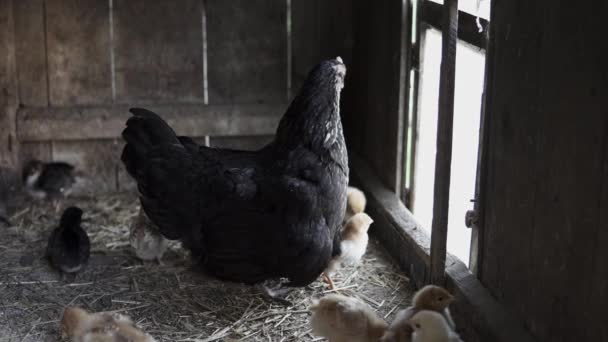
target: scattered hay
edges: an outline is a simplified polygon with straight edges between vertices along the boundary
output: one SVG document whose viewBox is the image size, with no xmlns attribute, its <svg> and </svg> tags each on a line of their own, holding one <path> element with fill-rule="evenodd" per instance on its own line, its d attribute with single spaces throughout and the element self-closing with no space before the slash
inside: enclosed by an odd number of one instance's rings
<svg viewBox="0 0 608 342">
<path fill-rule="evenodd" d="M 199 272 L 191 265 L 186 252 L 173 242 L 163 259 L 163 265 L 142 262 L 133 257 L 128 242 L 129 224 L 137 215 L 139 204 L 133 194 L 115 194 L 92 199 L 70 199 L 63 207 L 76 204 L 84 210 L 84 226 L 91 238 L 92 254 L 88 267 L 74 279 L 63 279 L 49 267 L 43 255 L 49 230 L 57 224 L 59 216 L 48 204 L 32 204 L 21 208 L 9 219 L 16 226 L 0 230 L 0 341 L 57 341 L 59 337 L 59 321 L 65 306 L 77 305 L 91 311 L 117 311 L 131 316 L 138 325 L 160 341 L 232 341 L 237 340 L 260 341 L 308 341 L 317 340 L 310 333 L 307 308 L 313 299 L 329 292 L 325 284 L 316 282 L 305 288 L 294 289 L 288 298 L 293 305 L 286 306 L 267 300 L 251 287 L 238 284 L 217 281 Z M 408 281 L 391 262 L 380 246 L 373 239 L 359 268 L 344 268 L 334 276 L 336 291 L 361 298 L 386 318 L 391 318 L 395 311 L 409 302 L 411 291 Z"/>
</svg>

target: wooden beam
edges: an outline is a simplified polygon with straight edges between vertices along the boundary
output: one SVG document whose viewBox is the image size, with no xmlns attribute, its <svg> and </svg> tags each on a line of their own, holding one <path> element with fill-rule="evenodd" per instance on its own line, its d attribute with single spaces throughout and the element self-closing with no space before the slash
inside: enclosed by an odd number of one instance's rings
<svg viewBox="0 0 608 342">
<path fill-rule="evenodd" d="M 485 218 L 484 213 L 484 208 L 488 175 L 488 165 L 489 159 L 488 152 L 490 141 L 490 133 L 491 113 L 485 109 L 488 108 L 488 99 L 487 94 L 491 92 L 493 76 L 494 71 L 492 65 L 494 58 L 494 40 L 490 40 L 487 44 L 485 63 L 485 69 L 483 90 L 481 103 L 478 153 L 477 162 L 475 188 L 475 196 L 474 209 L 476 221 L 471 228 L 471 241 L 470 250 L 469 267 L 476 276 L 481 279 L 481 268 L 479 265 L 483 258 L 483 230 Z M 484 26 L 484 32 L 489 35 L 490 25 Z"/>
<path fill-rule="evenodd" d="M 456 319 L 462 318 L 464 316 L 474 330 L 476 335 L 485 336 L 479 341 L 504 341 L 535 342 L 535 340 L 524 327 L 521 321 L 519 321 L 513 316 L 508 314 L 507 310 L 499 303 L 483 285 L 462 262 L 456 262 L 447 267 L 447 286 L 448 290 L 456 295 L 457 299 L 455 306 L 459 306 L 452 313 L 457 315 L 459 311 L 466 311 L 468 315 L 458 315 Z M 468 342 L 474 339 L 467 339 Z"/>
<path fill-rule="evenodd" d="M 286 107 L 286 104 L 251 104 L 249 105 L 152 105 L 144 107 L 157 113 L 162 117 L 175 129 L 178 134 L 196 137 L 210 135 L 230 136 L 235 135 L 273 135 L 277 125 Z M 119 138 L 127 120 L 130 115 L 127 106 L 96 106 L 92 107 L 73 107 L 51 108 L 23 107 L 18 110 L 17 131 L 19 141 L 79 140 L 84 139 L 108 139 Z"/>
<path fill-rule="evenodd" d="M 444 12 L 442 43 L 442 54 L 439 93 L 437 140 L 437 148 L 435 170 L 434 197 L 431 242 L 431 282 L 438 285 L 443 285 L 445 281 L 445 267 L 448 221 L 452 147 L 453 122 L 455 83 L 456 53 L 458 22 L 458 0 L 446 0 L 443 8 Z"/>
<path fill-rule="evenodd" d="M 0 167 L 12 167 L 16 166 L 18 153 L 18 142 L 16 138 L 15 117 L 15 112 L 18 101 L 18 88 L 16 80 L 15 46 L 14 35 L 13 1 L 0 1 Z"/>
<path fill-rule="evenodd" d="M 479 24 L 482 28 L 481 33 L 477 24 L 477 17 L 466 12 L 459 11 L 458 20 L 458 39 L 466 42 L 481 49 L 485 49 L 487 44 L 487 35 L 489 27 L 489 22 L 485 19 L 479 17 Z M 423 0 L 421 4 L 422 7 L 420 20 L 439 30 L 442 30 L 442 20 L 443 16 L 442 11 L 442 4 L 427 0 Z"/>
<path fill-rule="evenodd" d="M 351 183 L 364 191 L 368 200 L 366 211 L 375 220 L 370 233 L 378 239 L 417 287 L 424 285 L 426 276 L 430 272 L 429 238 L 423 229 L 395 194 L 383 184 L 367 163 L 358 155 L 349 153 L 349 159 L 351 172 Z M 459 331 L 467 341 L 522 342 L 533 342 L 534 340 L 521 322 L 504 308 L 458 258 L 448 254 L 447 285 L 448 289 L 457 296 L 451 309 Z"/>
</svg>

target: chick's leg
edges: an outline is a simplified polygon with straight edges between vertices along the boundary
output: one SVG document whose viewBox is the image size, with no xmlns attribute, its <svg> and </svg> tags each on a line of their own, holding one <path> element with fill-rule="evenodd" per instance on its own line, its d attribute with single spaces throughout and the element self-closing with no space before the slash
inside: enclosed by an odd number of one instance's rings
<svg viewBox="0 0 608 342">
<path fill-rule="evenodd" d="M 330 275 L 329 274 L 324 272 L 323 275 L 323 282 L 324 282 L 329 285 L 329 289 L 331 290 L 335 289 L 335 285 L 332 280 Z"/>
<path fill-rule="evenodd" d="M 60 203 L 59 199 L 56 198 L 52 200 L 52 206 L 54 207 L 55 213 L 59 213 L 60 211 Z"/>
</svg>

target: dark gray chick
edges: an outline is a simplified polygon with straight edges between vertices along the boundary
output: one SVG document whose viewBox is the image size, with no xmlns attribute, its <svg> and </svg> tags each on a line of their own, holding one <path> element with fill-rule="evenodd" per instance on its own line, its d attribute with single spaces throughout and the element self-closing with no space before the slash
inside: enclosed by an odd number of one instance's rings
<svg viewBox="0 0 608 342">
<path fill-rule="evenodd" d="M 54 229 L 48 241 L 47 251 L 47 255 L 52 265 L 64 273 L 77 273 L 85 266 L 88 261 L 90 254 L 90 241 L 87 234 L 80 225 L 82 217 L 83 211 L 76 207 L 68 207 L 61 216 L 60 225 Z"/>
<path fill-rule="evenodd" d="M 50 199 L 58 211 L 58 200 L 67 196 L 71 193 L 72 188 L 76 181 L 74 166 L 64 162 L 43 162 L 39 160 L 32 160 L 23 167 L 22 178 L 24 186 L 28 194 L 32 197 L 41 200 Z"/>
</svg>

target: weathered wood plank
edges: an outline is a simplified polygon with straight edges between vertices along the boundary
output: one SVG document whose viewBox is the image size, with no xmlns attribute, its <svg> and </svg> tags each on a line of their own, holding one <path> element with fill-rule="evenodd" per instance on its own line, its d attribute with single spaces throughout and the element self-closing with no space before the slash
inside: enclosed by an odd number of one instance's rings
<svg viewBox="0 0 608 342">
<path fill-rule="evenodd" d="M 206 9 L 208 60 L 208 77 L 209 103 L 217 104 L 226 103 L 273 103 L 285 101 L 287 92 L 287 59 L 286 2 L 282 0 L 263 0 L 259 1 L 237 0 L 230 1 L 216 0 L 206 0 Z"/>
<path fill-rule="evenodd" d="M 261 135 L 274 134 L 279 121 L 287 105 L 261 105 L 155 105 L 145 107 L 161 115 L 179 134 L 190 136 L 223 135 Z M 127 106 L 100 106 L 94 107 L 34 108 L 20 108 L 18 118 L 18 135 L 20 140 L 25 141 L 68 140 L 91 139 L 109 139 L 119 137 L 130 114 Z"/>
<path fill-rule="evenodd" d="M 437 285 L 444 285 L 445 279 L 445 261 L 447 250 L 447 238 L 449 206 L 452 146 L 456 62 L 456 53 L 458 22 L 458 0 L 446 0 L 443 7 L 442 53 L 439 92 L 438 119 L 435 171 L 431 248 L 431 282 Z"/>
<path fill-rule="evenodd" d="M 53 142 L 52 154 L 55 161 L 64 161 L 75 165 L 77 169 L 83 172 L 87 182 L 87 188 L 84 194 L 93 194 L 111 192 L 118 190 L 117 181 L 118 168 L 123 167 L 120 161 L 120 156 L 122 145 L 121 141 L 116 140 L 94 140 L 72 141 L 63 141 Z"/>
<path fill-rule="evenodd" d="M 272 141 L 274 137 L 273 135 L 265 135 L 253 136 L 242 136 L 220 137 L 222 136 L 214 137 L 210 137 L 210 146 L 212 147 L 233 149 L 242 150 L 257 150 L 263 147 Z"/>
<path fill-rule="evenodd" d="M 596 307 L 603 305 L 597 303 L 608 303 L 608 292 L 604 289 L 608 289 L 608 257 L 604 254 L 608 245 L 608 215 L 608 120 L 607 125 L 604 129 L 603 144 L 604 153 L 603 158 L 601 180 L 601 193 L 599 203 L 599 219 L 596 225 L 596 238 L 590 254 L 593 265 L 592 273 L 595 278 L 591 284 L 591 288 L 588 292 L 586 297 L 586 302 Z M 601 340 L 608 340 L 608 326 L 604 324 L 600 324 L 597 328 L 597 337 Z"/>
<path fill-rule="evenodd" d="M 292 20 L 291 43 L 292 50 L 291 54 L 292 64 L 291 92 L 293 97 L 301 87 L 308 73 L 321 59 L 321 54 L 319 41 L 320 19 L 318 14 L 320 5 L 318 0 L 292 0 L 291 5 L 291 16 Z"/>
<path fill-rule="evenodd" d="M 536 200 L 536 191 L 532 190 L 531 180 L 537 178 L 535 165 L 538 158 L 534 136 L 539 129 L 537 97 L 540 87 L 539 79 L 530 77 L 530 70 L 540 68 L 541 61 L 536 56 L 542 38 L 536 22 L 526 20 L 515 27 L 509 28 L 512 18 L 518 17 L 517 12 L 540 13 L 542 4 L 529 2 L 517 10 L 507 4 L 492 10 L 491 28 L 492 36 L 489 43 L 494 49 L 492 60 L 487 63 L 492 78 L 487 85 L 486 102 L 486 111 L 490 116 L 487 151 L 486 185 L 483 189 L 484 207 L 481 230 L 480 253 L 478 276 L 499 301 L 511 306 L 513 312 L 521 314 L 526 310 L 525 305 L 535 294 L 522 279 L 533 279 L 535 270 L 531 269 L 529 262 L 533 257 L 534 242 L 528 238 L 534 231 L 534 219 L 527 209 L 533 206 Z M 505 274 L 519 274 L 518 280 L 505 284 Z M 505 45 L 506 34 L 522 37 L 513 41 L 513 45 Z M 506 216 L 498 215 L 497 208 L 510 213 Z M 515 64 L 528 66 L 525 68 L 515 67 Z M 504 86 L 512 82 L 518 85 Z M 496 9 L 504 12 L 499 16 Z M 516 257 L 506 258 L 514 253 Z"/>
<path fill-rule="evenodd" d="M 16 78 L 15 48 L 14 35 L 13 1 L 0 1 L 0 128 L 0 167 L 14 167 L 17 165 L 18 147 L 18 141 L 16 138 L 16 122 L 15 118 L 18 101 L 18 92 Z"/>
<path fill-rule="evenodd" d="M 353 2 L 348 0 L 327 1 L 319 0 L 292 0 L 292 95 L 295 95 L 303 83 L 309 71 L 322 60 L 341 56 L 347 68 L 351 68 L 352 56 L 352 49 L 354 44 L 353 23 Z M 348 90 L 348 85 L 343 92 Z"/>
<path fill-rule="evenodd" d="M 602 13 L 608 9 L 608 3 L 598 1 L 590 12 L 585 4 L 571 3 L 567 6 L 558 6 L 553 2 L 493 2 L 490 37 L 495 51 L 490 62 L 492 77 L 488 90 L 486 107 L 491 116 L 490 126 L 488 176 L 485 192 L 482 256 L 480 260 L 480 277 L 496 298 L 511 311 L 522 318 L 530 331 L 539 341 L 607 340 L 608 332 L 604 321 L 606 276 L 605 217 L 606 144 L 608 133 L 607 98 L 600 95 L 608 91 L 607 75 L 604 62 L 608 57 L 608 52 L 602 48 L 604 21 Z M 582 16 L 586 18 L 572 26 L 562 24 Z"/>
<path fill-rule="evenodd" d="M 460 333 L 467 337 L 466 342 L 506 341 L 535 342 L 520 320 L 508 313 L 505 309 L 467 268 L 462 262 L 458 261 L 449 266 L 446 270 L 447 286 L 448 290 L 456 295 L 457 301 L 451 308 L 454 319 Z"/>
<path fill-rule="evenodd" d="M 47 69 L 47 60 L 45 36 L 44 0 L 23 0 L 14 2 L 16 49 L 16 58 L 18 61 L 18 76 L 20 103 L 24 105 L 39 106 L 48 106 Z"/>
<path fill-rule="evenodd" d="M 100 0 L 46 0 L 46 20 L 50 101 L 51 105 L 94 104 L 107 103 L 112 101 L 109 20 L 109 2 Z"/>
<path fill-rule="evenodd" d="M 52 150 L 50 142 L 33 142 L 29 143 L 21 143 L 20 148 L 19 155 L 19 159 L 22 166 L 29 161 L 33 159 L 37 159 L 43 161 L 52 161 Z"/>
<path fill-rule="evenodd" d="M 116 101 L 120 103 L 135 101 L 150 103 L 166 101 L 203 102 L 204 93 L 203 54 L 202 2 L 198 0 L 166 1 L 131 0 L 114 0 L 113 6 L 114 24 L 116 95 Z M 233 22 L 228 21 L 232 26 Z"/>
<path fill-rule="evenodd" d="M 401 97 L 406 94 L 402 86 L 400 69 L 402 52 L 403 2 L 396 0 L 374 2 L 367 0 L 357 1 L 355 20 L 355 48 L 353 56 L 353 67 L 347 78 L 352 77 L 353 94 L 345 104 L 345 129 L 351 138 L 347 141 L 369 161 L 385 185 L 397 192 L 401 177 L 398 164 L 402 159 L 401 153 L 403 130 L 403 113 L 400 109 Z"/>
</svg>

